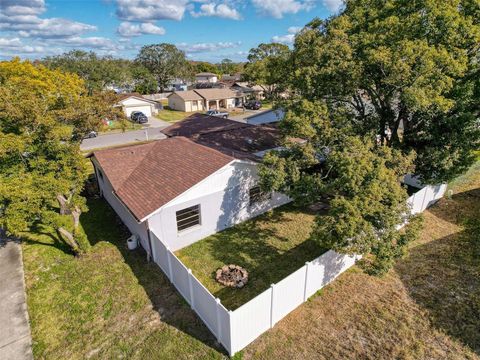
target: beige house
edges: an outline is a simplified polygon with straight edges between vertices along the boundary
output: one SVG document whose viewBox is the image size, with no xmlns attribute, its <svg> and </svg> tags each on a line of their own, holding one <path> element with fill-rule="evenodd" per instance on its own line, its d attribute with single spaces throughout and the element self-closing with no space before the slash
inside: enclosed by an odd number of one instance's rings
<svg viewBox="0 0 480 360">
<path fill-rule="evenodd" d="M 193 90 L 184 91 L 174 92 L 168 96 L 168 105 L 171 109 L 186 112 L 191 112 L 202 111 L 206 110 L 204 106 L 204 99 L 197 93 Z"/>
<path fill-rule="evenodd" d="M 203 98 L 205 102 L 205 106 L 206 110 L 217 109 L 231 109 L 235 107 L 235 100 L 237 96 L 236 92 L 229 89 L 223 88 L 212 88 L 208 89 L 199 89 L 193 90 Z"/>
<path fill-rule="evenodd" d="M 172 109 L 180 111 L 189 112 L 203 111 L 215 109 L 231 109 L 235 107 L 236 103 L 237 93 L 229 89 L 221 88 L 210 88 L 208 89 L 198 89 L 186 91 L 174 92 L 168 96 L 168 106 Z"/>
</svg>

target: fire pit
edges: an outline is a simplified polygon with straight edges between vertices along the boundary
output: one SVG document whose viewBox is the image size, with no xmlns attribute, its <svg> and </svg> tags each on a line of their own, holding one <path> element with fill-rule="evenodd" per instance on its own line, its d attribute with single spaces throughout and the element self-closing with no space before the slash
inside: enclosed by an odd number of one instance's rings
<svg viewBox="0 0 480 360">
<path fill-rule="evenodd" d="M 242 288 L 247 284 L 248 280 L 248 272 L 243 268 L 239 266 L 231 264 L 232 265 L 226 265 L 216 271 L 216 280 L 220 283 L 226 286 L 231 287 Z"/>
</svg>

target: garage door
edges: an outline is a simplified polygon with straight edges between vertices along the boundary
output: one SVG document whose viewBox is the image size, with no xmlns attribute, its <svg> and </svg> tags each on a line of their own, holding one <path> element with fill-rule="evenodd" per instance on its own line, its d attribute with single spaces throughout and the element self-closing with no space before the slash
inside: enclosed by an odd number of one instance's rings
<svg viewBox="0 0 480 360">
<path fill-rule="evenodd" d="M 143 113 L 148 117 L 152 116 L 151 109 L 151 107 L 149 106 L 130 106 L 126 108 L 126 114 L 129 118 L 131 114 L 131 113 L 135 111 L 139 111 Z"/>
</svg>

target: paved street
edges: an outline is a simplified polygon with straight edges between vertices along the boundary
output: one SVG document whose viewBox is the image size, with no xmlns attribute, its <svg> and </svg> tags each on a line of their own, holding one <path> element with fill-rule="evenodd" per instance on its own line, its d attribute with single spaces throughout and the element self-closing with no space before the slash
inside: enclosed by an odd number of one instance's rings
<svg viewBox="0 0 480 360">
<path fill-rule="evenodd" d="M 160 132 L 165 126 L 162 127 L 157 127 L 149 128 L 121 133 L 109 134 L 104 135 L 100 135 L 96 138 L 86 139 L 82 141 L 80 148 L 84 151 L 102 148 L 107 147 L 115 146 L 150 140 L 163 139 L 167 137 Z"/>
<path fill-rule="evenodd" d="M 24 277 L 21 248 L 19 243 L 12 241 L 7 242 L 2 238 L 2 234 L 0 229 L 0 300 L 0 359 L 5 360 L 16 360 L 33 359 L 31 347 L 31 338 L 28 317 L 24 284 Z"/>
</svg>

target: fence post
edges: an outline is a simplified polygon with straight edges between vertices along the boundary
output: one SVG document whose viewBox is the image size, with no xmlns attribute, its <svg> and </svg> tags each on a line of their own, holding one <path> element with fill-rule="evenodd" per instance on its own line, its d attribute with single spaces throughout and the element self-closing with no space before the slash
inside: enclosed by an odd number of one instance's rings
<svg viewBox="0 0 480 360">
<path fill-rule="evenodd" d="M 220 344 L 221 343 L 222 335 L 222 330 L 220 314 L 220 302 L 221 302 L 219 298 L 217 298 L 215 299 L 216 303 L 216 310 L 217 328 L 217 340 Z"/>
<path fill-rule="evenodd" d="M 308 275 L 308 271 L 310 262 L 306 262 L 305 264 L 306 268 L 305 277 L 304 290 L 304 294 L 303 301 L 304 303 L 307 299 L 307 293 Z"/>
<path fill-rule="evenodd" d="M 235 342 L 234 341 L 234 323 L 233 319 L 234 319 L 233 313 L 230 309 L 228 312 L 229 316 L 229 339 L 230 337 L 229 349 L 227 349 L 229 353 L 230 357 L 231 357 L 235 354 L 234 349 Z"/>
<path fill-rule="evenodd" d="M 170 281 L 173 283 L 172 267 L 171 262 L 171 252 L 169 247 L 168 246 L 166 247 L 167 253 L 167 259 L 169 275 Z"/>
<path fill-rule="evenodd" d="M 275 284 L 271 284 L 271 301 L 270 318 L 270 328 L 273 328 L 274 324 L 275 325 L 273 317 L 274 299 L 274 290 Z"/>
<path fill-rule="evenodd" d="M 193 290 L 192 279 L 193 274 L 191 269 L 188 269 L 188 279 L 190 298 L 190 304 L 192 309 L 195 310 L 194 294 Z"/>
</svg>

